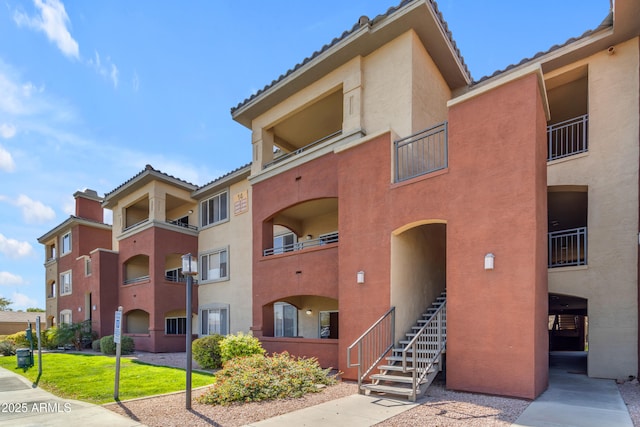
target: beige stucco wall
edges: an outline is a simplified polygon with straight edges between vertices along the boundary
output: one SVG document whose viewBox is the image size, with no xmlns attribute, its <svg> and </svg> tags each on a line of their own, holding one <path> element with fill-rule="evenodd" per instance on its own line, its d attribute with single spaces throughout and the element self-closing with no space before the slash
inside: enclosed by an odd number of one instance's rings
<svg viewBox="0 0 640 427">
<path fill-rule="evenodd" d="M 579 296 L 588 299 L 589 341 L 588 376 L 608 378 L 626 378 L 637 373 L 637 340 L 638 334 L 637 285 L 638 217 L 638 148 L 639 134 L 638 123 L 639 65 L 637 38 L 615 47 L 615 55 L 608 55 L 606 51 L 594 55 L 581 62 L 557 71 L 554 76 L 588 63 L 589 119 L 589 154 L 577 156 L 548 166 L 548 185 L 588 185 L 588 267 L 582 268 L 549 269 L 549 292 Z"/>
<path fill-rule="evenodd" d="M 215 304 L 224 304 L 229 306 L 229 323 L 230 333 L 244 332 L 248 334 L 252 321 L 252 259 L 251 255 L 252 245 L 251 189 L 249 183 L 246 179 L 231 185 L 228 189 L 229 205 L 229 221 L 200 229 L 198 247 L 199 255 L 210 251 L 224 248 L 228 248 L 228 266 L 229 276 L 228 280 L 208 282 L 200 282 L 198 288 L 198 298 L 200 309 Z M 248 210 L 235 216 L 233 202 L 234 196 L 245 191 L 248 191 Z M 208 196 L 201 200 L 206 200 Z"/>
</svg>

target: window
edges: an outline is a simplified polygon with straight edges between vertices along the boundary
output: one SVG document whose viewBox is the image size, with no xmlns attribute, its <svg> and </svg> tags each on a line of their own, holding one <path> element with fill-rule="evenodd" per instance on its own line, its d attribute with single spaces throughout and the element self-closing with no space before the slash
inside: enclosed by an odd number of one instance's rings
<svg viewBox="0 0 640 427">
<path fill-rule="evenodd" d="M 320 338 L 325 339 L 335 339 L 339 338 L 338 329 L 338 311 L 319 311 L 320 333 Z"/>
<path fill-rule="evenodd" d="M 67 253 L 71 252 L 71 232 L 68 232 L 61 237 L 61 255 L 67 254 Z"/>
<path fill-rule="evenodd" d="M 47 297 L 50 298 L 55 298 L 56 296 L 56 283 L 54 282 L 49 285 L 48 293 Z"/>
<path fill-rule="evenodd" d="M 186 317 L 175 317 L 171 318 L 165 318 L 165 334 L 170 335 L 186 335 Z"/>
<path fill-rule="evenodd" d="M 60 313 L 60 324 L 71 324 L 72 322 L 72 311 L 67 309 L 68 310 L 62 310 Z"/>
<path fill-rule="evenodd" d="M 229 313 L 228 306 L 221 306 L 219 307 L 202 309 L 200 313 L 201 335 L 211 335 L 215 334 L 226 335 L 229 333 Z"/>
<path fill-rule="evenodd" d="M 283 234 L 278 236 L 274 236 L 274 249 L 273 254 L 280 254 L 285 252 L 289 252 L 295 250 L 295 245 L 297 241 L 297 237 L 294 233 L 288 232 L 290 233 Z"/>
<path fill-rule="evenodd" d="M 274 303 L 274 336 L 279 337 L 294 337 L 298 335 L 297 330 L 297 308 L 290 304 L 282 302 Z"/>
<path fill-rule="evenodd" d="M 228 219 L 228 196 L 226 191 L 216 195 L 211 198 L 201 202 L 201 226 L 205 226 L 223 221 Z"/>
<path fill-rule="evenodd" d="M 204 281 L 219 280 L 228 278 L 228 252 L 225 248 L 221 250 L 201 256 L 200 270 L 201 280 Z"/>
<path fill-rule="evenodd" d="M 85 276 L 91 276 L 92 272 L 92 269 L 91 258 L 87 257 L 85 259 Z"/>
<path fill-rule="evenodd" d="M 182 268 L 176 268 L 174 269 L 166 270 L 165 273 L 165 280 L 171 282 L 179 282 L 184 281 L 182 274 Z"/>
<path fill-rule="evenodd" d="M 60 274 L 60 295 L 68 295 L 72 293 L 72 273 L 70 270 Z"/>
</svg>

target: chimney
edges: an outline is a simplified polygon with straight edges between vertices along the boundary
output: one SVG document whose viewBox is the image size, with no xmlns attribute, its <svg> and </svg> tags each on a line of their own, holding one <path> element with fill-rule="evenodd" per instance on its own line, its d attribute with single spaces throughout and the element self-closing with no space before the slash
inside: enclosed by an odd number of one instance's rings
<svg viewBox="0 0 640 427">
<path fill-rule="evenodd" d="M 73 195 L 75 199 L 75 216 L 81 218 L 87 219 L 100 222 L 104 222 L 104 214 L 102 206 L 103 198 L 99 197 L 95 190 L 87 189 L 83 191 L 78 191 Z"/>
</svg>

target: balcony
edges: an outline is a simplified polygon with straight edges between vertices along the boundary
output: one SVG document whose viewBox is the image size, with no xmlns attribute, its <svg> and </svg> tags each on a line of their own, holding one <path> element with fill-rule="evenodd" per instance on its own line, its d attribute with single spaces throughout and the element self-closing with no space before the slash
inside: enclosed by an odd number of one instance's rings
<svg viewBox="0 0 640 427">
<path fill-rule="evenodd" d="M 263 250 L 263 256 L 267 256 L 289 252 L 298 251 L 305 249 L 329 244 L 338 242 L 338 232 L 321 235 L 319 238 L 295 242 Z"/>
<path fill-rule="evenodd" d="M 394 142 L 395 156 L 395 182 L 400 182 L 433 172 L 444 169 L 448 167 L 448 131 L 447 122 L 444 122 L 410 136 Z"/>
<path fill-rule="evenodd" d="M 548 142 L 548 161 L 556 160 L 571 156 L 588 151 L 588 113 L 571 119 L 548 126 L 547 130 Z"/>
<path fill-rule="evenodd" d="M 552 232 L 548 233 L 548 268 L 553 268 L 573 266 L 580 266 L 587 265 L 587 226 L 577 228 Z"/>
</svg>

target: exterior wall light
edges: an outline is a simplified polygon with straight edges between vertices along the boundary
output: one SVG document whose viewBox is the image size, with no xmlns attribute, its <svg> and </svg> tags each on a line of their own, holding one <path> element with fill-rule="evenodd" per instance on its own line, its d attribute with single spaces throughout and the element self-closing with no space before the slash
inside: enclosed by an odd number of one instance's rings
<svg viewBox="0 0 640 427">
<path fill-rule="evenodd" d="M 307 309 L 306 312 L 307 315 L 311 315 L 312 314 L 312 310 L 311 309 Z"/>
<path fill-rule="evenodd" d="M 365 280 L 365 272 L 363 271 L 358 271 L 357 274 L 357 283 L 360 284 L 364 284 Z"/>
<path fill-rule="evenodd" d="M 487 270 L 493 270 L 494 268 L 494 263 L 495 255 L 492 253 L 488 253 L 485 255 L 484 262 L 484 269 Z"/>
</svg>

